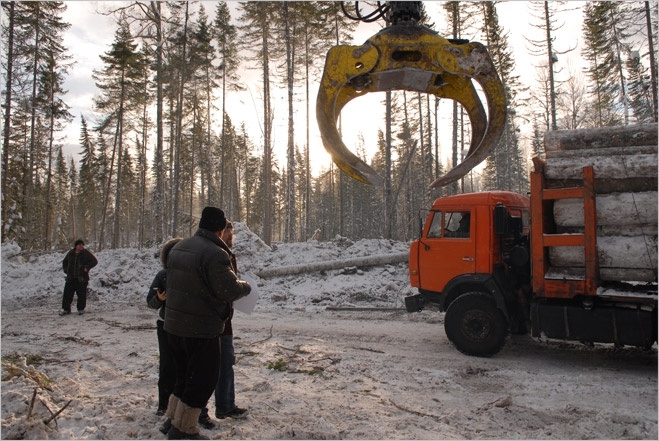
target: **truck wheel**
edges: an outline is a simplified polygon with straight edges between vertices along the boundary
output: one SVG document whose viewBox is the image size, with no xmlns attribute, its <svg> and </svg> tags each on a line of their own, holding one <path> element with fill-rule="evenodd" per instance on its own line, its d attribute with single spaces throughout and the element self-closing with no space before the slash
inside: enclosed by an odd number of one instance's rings
<svg viewBox="0 0 659 441">
<path fill-rule="evenodd" d="M 470 292 L 461 295 L 451 303 L 445 315 L 445 331 L 448 338 L 456 347 L 461 352 L 468 355 L 486 357 L 492 356 L 501 350 L 508 335 L 508 326 L 506 318 L 502 311 L 496 307 L 494 300 L 488 294 L 480 292 Z"/>
</svg>

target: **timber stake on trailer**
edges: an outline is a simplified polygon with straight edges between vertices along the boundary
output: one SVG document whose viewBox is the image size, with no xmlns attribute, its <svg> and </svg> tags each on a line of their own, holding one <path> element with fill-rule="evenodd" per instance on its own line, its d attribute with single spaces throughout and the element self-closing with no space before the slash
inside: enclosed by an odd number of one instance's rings
<svg viewBox="0 0 659 441">
<path fill-rule="evenodd" d="M 540 297 L 563 298 L 571 298 L 577 295 L 595 296 L 600 282 L 599 271 L 599 261 L 597 249 L 597 228 L 596 209 L 593 166 L 583 167 L 583 187 L 552 189 L 547 189 L 544 173 L 544 162 L 534 157 L 534 170 L 531 174 L 531 216 L 534 222 L 531 234 L 532 276 L 534 292 Z M 585 273 L 583 278 L 573 278 L 551 279 L 546 277 L 549 269 L 549 247 L 569 246 L 584 247 L 585 265 Z M 552 224 L 553 204 L 555 200 L 578 198 L 583 200 L 584 208 L 584 234 L 557 234 L 550 231 Z"/>
</svg>

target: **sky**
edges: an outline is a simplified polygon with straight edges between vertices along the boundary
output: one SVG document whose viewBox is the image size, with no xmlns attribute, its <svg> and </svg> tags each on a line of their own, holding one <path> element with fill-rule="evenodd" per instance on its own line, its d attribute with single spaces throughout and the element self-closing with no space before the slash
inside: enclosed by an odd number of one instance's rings
<svg viewBox="0 0 659 441">
<path fill-rule="evenodd" d="M 93 121 L 92 99 L 98 93 L 91 75 L 93 70 L 103 68 L 99 56 L 108 50 L 113 41 L 115 29 L 114 18 L 96 13 L 99 9 L 108 10 L 110 6 L 122 2 L 70 1 L 64 19 L 73 25 L 65 35 L 64 44 L 69 47 L 76 63 L 64 86 L 69 91 L 64 100 L 70 105 L 74 119 L 65 131 L 64 148 L 65 156 L 75 155 L 79 152 L 80 116 L 84 115 L 89 122 Z M 342 112 L 342 131 L 345 144 L 352 152 L 357 153 L 358 137 L 363 136 L 365 149 L 368 159 L 376 152 L 377 128 L 383 128 L 384 108 L 382 101 L 384 93 L 371 93 L 350 102 Z M 498 6 L 501 24 L 509 34 L 509 43 L 513 52 L 522 83 L 532 85 L 536 77 L 535 67 L 541 60 L 535 62 L 528 54 L 529 43 L 524 37 L 540 31 L 530 26 L 528 1 L 501 2 Z M 229 94 L 229 113 L 236 128 L 244 121 L 253 142 L 258 146 L 262 146 L 262 124 L 261 83 L 258 71 L 244 69 L 242 80 L 247 92 Z M 284 89 L 273 87 L 273 91 L 279 94 L 280 98 L 274 101 L 276 118 L 273 130 L 273 143 L 275 155 L 283 169 L 286 163 L 285 157 L 287 146 L 288 131 L 286 114 L 288 109 Z M 312 173 L 316 174 L 329 168 L 331 160 L 322 146 L 315 118 L 315 97 L 318 85 L 312 83 L 311 93 L 313 100 L 309 107 L 311 147 Z M 578 46 L 579 42 L 573 33 L 564 30 L 581 28 L 581 12 L 577 9 L 585 2 L 569 2 L 574 12 L 561 14 L 559 21 L 566 26 L 557 35 L 557 51 Z M 305 143 L 305 128 L 306 106 L 300 105 L 295 108 L 295 129 L 296 143 L 301 150 Z M 352 45 L 360 45 L 381 29 L 382 23 L 378 22 L 370 24 L 359 23 Z M 450 100 L 442 100 L 439 122 L 440 126 L 450 126 Z M 450 142 L 446 137 L 440 143 L 442 161 L 446 162 L 450 156 Z M 205 1 L 204 5 L 209 16 L 214 16 L 215 2 Z M 432 15 L 434 8 L 440 8 L 441 2 L 426 2 L 428 9 Z M 530 124 L 524 124 L 522 136 L 530 132 Z M 578 52 L 574 51 L 566 57 L 578 58 Z M 239 16 L 236 11 L 231 17 Z"/>
</svg>

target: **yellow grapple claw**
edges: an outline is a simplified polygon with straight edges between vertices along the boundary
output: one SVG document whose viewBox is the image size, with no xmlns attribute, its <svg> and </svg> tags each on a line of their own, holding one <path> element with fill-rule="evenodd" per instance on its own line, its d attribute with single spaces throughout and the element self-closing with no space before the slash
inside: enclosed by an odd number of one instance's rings
<svg viewBox="0 0 659 441">
<path fill-rule="evenodd" d="M 340 137 L 336 124 L 341 111 L 350 100 L 371 92 L 398 90 L 419 91 L 458 101 L 465 109 L 471 122 L 472 137 L 468 154 L 460 164 L 432 183 L 430 187 L 439 187 L 458 180 L 488 156 L 500 137 L 506 121 L 506 103 L 504 90 L 486 48 L 480 43 L 466 43 L 452 42 L 439 36 L 431 30 L 415 22 L 385 28 L 361 46 L 334 46 L 327 54 L 325 67 L 318 94 L 316 112 L 323 144 L 335 163 L 347 174 L 361 182 L 376 185 L 384 183 L 382 177 L 347 148 Z M 472 80 L 481 85 L 488 104 L 486 113 Z"/>
</svg>

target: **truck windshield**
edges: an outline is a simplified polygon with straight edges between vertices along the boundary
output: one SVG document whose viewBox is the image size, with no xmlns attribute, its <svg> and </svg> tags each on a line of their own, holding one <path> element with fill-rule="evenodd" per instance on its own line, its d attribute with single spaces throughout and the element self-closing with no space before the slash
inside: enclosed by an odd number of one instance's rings
<svg viewBox="0 0 659 441">
<path fill-rule="evenodd" d="M 443 226 L 442 215 L 441 211 L 432 212 L 433 216 L 428 232 L 427 237 L 430 238 L 438 238 L 442 237 Z"/>
</svg>

